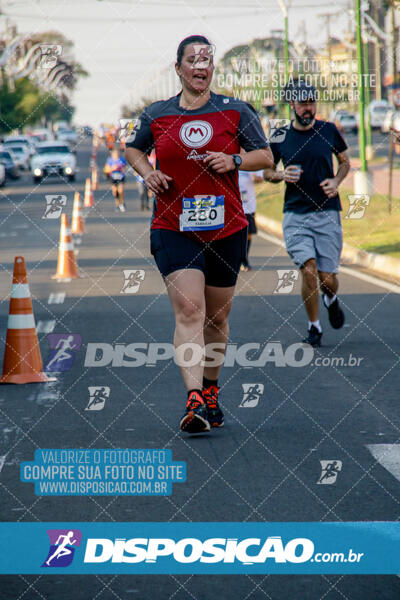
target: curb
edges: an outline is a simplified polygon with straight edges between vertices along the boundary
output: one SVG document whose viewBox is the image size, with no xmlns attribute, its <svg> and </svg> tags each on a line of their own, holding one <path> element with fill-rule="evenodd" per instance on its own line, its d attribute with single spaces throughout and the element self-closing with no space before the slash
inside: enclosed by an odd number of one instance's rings
<svg viewBox="0 0 400 600">
<path fill-rule="evenodd" d="M 398 284 L 400 281 L 400 259 L 386 256 L 361 250 L 344 242 L 341 257 L 341 263 L 345 265 L 354 265 L 368 270 L 378 275 L 388 277 L 393 281 L 394 278 Z M 256 214 L 256 223 L 258 227 L 266 232 L 276 236 L 283 240 L 282 223 L 265 216 Z"/>
</svg>

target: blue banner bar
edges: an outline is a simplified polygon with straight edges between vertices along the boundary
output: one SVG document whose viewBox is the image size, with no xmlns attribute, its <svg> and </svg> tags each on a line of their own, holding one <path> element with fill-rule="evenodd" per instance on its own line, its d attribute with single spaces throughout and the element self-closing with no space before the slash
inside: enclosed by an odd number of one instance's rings
<svg viewBox="0 0 400 600">
<path fill-rule="evenodd" d="M 0 523 L 0 543 L 3 551 L 0 555 L 0 574 L 178 574 L 183 573 L 196 574 L 400 574 L 400 522 L 278 523 L 230 523 L 226 522 L 170 523 L 141 522 L 135 523 L 95 522 L 27 523 Z"/>
</svg>

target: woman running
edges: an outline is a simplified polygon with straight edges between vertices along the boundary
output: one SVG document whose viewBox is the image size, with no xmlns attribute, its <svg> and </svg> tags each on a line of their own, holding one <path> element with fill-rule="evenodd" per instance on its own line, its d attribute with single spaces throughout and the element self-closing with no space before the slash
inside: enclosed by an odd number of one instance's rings
<svg viewBox="0 0 400 600">
<path fill-rule="evenodd" d="M 106 162 L 104 171 L 111 180 L 112 188 L 112 192 L 115 200 L 116 210 L 120 210 L 121 212 L 125 212 L 124 186 L 125 176 L 125 171 L 127 163 L 124 157 L 120 157 L 117 149 L 111 150 L 111 155 Z"/>
<path fill-rule="evenodd" d="M 238 169 L 254 171 L 272 166 L 272 156 L 257 114 L 248 103 L 211 92 L 210 87 L 214 69 L 212 46 L 207 38 L 198 35 L 186 38 L 179 44 L 175 68 L 182 85 L 182 92 L 168 100 L 155 102 L 144 110 L 126 144 L 126 159 L 144 179 L 147 186 L 156 196 L 151 227 L 151 252 L 164 279 L 175 316 L 174 346 L 187 392 L 186 410 L 180 422 L 180 428 L 189 433 L 197 433 L 224 425 L 224 417 L 218 402 L 218 380 L 229 335 L 228 320 L 239 270 L 246 254 L 247 238 L 247 220 L 244 214 L 238 184 Z M 179 355 L 188 344 L 200 348 L 205 355 L 193 365 L 183 366 Z M 154 171 L 146 154 L 154 147 L 156 152 L 157 167 Z M 241 147 L 247 152 L 242 156 L 238 155 Z"/>
</svg>

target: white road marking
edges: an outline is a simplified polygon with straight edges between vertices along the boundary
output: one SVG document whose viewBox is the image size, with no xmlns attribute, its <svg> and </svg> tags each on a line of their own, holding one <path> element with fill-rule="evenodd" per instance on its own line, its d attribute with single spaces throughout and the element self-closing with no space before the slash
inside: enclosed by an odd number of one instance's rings
<svg viewBox="0 0 400 600">
<path fill-rule="evenodd" d="M 64 302 L 66 295 L 66 293 L 64 292 L 58 292 L 56 293 L 51 293 L 48 299 L 48 304 L 61 304 Z"/>
<path fill-rule="evenodd" d="M 43 321 L 39 320 L 36 329 L 37 333 L 50 333 L 53 331 L 57 321 L 53 320 Z"/>
<path fill-rule="evenodd" d="M 387 282 L 376 277 L 356 270 L 348 267 L 340 266 L 340 273 L 344 273 L 355 277 L 359 279 L 386 289 L 394 293 L 400 294 L 400 286 Z M 257 234 L 261 237 L 272 243 L 281 247 L 285 248 L 284 242 L 278 238 L 260 231 Z"/>
<path fill-rule="evenodd" d="M 2 455 L 4 456 L 0 456 L 0 473 L 5 463 L 6 457 L 6 455 Z"/>
<path fill-rule="evenodd" d="M 400 481 L 400 444 L 372 444 L 366 446 L 376 460 L 386 469 L 398 480 Z"/>
</svg>

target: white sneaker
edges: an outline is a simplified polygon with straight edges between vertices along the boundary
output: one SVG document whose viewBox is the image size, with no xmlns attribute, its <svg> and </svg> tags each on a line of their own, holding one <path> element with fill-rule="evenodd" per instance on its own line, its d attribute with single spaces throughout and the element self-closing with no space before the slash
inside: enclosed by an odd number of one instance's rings
<svg viewBox="0 0 400 600">
<path fill-rule="evenodd" d="M 126 210 L 125 206 L 122 204 L 119 205 L 119 209 L 121 212 L 125 212 Z"/>
</svg>

